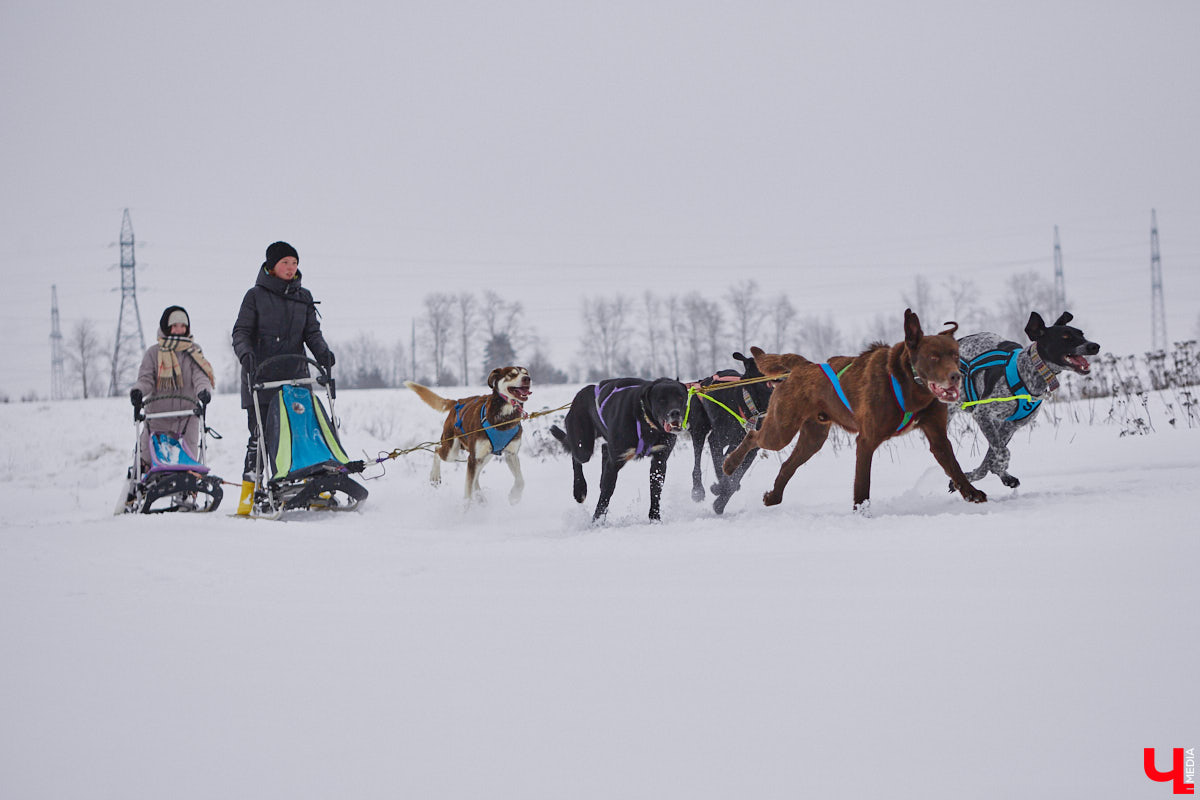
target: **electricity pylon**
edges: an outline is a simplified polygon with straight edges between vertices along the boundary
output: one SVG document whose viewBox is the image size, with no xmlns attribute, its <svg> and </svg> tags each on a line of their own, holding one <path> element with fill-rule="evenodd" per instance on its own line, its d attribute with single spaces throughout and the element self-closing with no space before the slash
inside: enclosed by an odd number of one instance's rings
<svg viewBox="0 0 1200 800">
<path fill-rule="evenodd" d="M 121 258 L 121 303 L 112 363 L 112 374 L 109 392 L 110 396 L 118 394 L 127 382 L 123 374 L 128 363 L 136 366 L 138 357 L 145 349 L 144 337 L 136 298 L 135 241 L 128 208 L 124 212 L 120 238 Z"/>
</svg>

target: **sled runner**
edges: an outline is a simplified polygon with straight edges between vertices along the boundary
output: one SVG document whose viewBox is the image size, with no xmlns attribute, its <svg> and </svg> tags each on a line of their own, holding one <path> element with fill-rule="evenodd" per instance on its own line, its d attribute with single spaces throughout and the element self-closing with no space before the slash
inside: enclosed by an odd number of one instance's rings
<svg viewBox="0 0 1200 800">
<path fill-rule="evenodd" d="M 278 519 L 287 510 L 354 510 L 368 495 L 367 489 L 349 477 L 363 470 L 364 462 L 350 460 L 340 442 L 335 418 L 332 413 L 336 394 L 336 384 L 327 368 L 304 356 L 282 355 L 263 360 L 256 371 L 256 377 L 267 366 L 284 359 L 303 360 L 317 368 L 318 377 L 302 377 L 271 381 L 252 380 L 251 389 L 258 432 L 258 452 L 252 516 Z M 329 410 L 328 414 L 313 389 L 314 385 L 324 387 Z"/>
<path fill-rule="evenodd" d="M 207 436 L 221 437 L 206 425 L 206 405 L 196 398 L 179 394 L 160 394 L 147 397 L 133 410 L 137 433 L 132 465 L 128 469 L 125 482 L 114 513 L 211 512 L 219 506 L 223 493 L 220 478 L 212 474 L 204 463 Z M 154 420 L 180 419 L 180 432 L 152 431 L 148 435 L 149 452 L 142 452 L 143 432 Z M 188 417 L 198 417 L 200 428 L 198 452 L 193 453 L 181 436 L 181 431 Z M 146 411 L 154 402 L 163 400 L 180 400 L 193 404 L 193 408 L 161 412 Z"/>
</svg>

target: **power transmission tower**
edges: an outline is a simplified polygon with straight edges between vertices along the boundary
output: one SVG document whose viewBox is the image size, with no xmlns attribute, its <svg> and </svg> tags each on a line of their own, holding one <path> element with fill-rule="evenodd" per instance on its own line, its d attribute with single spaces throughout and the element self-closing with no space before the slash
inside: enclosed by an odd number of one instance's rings
<svg viewBox="0 0 1200 800">
<path fill-rule="evenodd" d="M 1162 271 L 1159 247 L 1159 240 L 1156 219 L 1156 211 L 1152 208 L 1151 253 L 1152 302 L 1152 351 L 1167 350 L 1167 338 L 1162 283 Z"/>
<path fill-rule="evenodd" d="M 112 363 L 112 373 L 109 394 L 116 395 L 128 381 L 123 376 L 126 364 L 137 365 L 136 357 L 146 350 L 136 295 L 135 256 L 135 241 L 129 211 L 126 207 L 123 217 L 120 242 L 121 258 L 121 304 Z"/>
<path fill-rule="evenodd" d="M 55 400 L 60 400 L 64 398 L 65 390 L 65 371 L 62 339 L 56 285 L 52 285 L 51 323 L 52 327 L 50 336 L 51 344 L 51 382 L 50 399 Z"/>
<path fill-rule="evenodd" d="M 1065 289 L 1065 283 L 1063 271 L 1062 254 L 1059 238 L 1058 225 L 1054 229 L 1054 259 L 1055 277 L 1054 281 L 1055 307 L 1051 312 L 1056 315 L 1066 310 Z"/>
</svg>

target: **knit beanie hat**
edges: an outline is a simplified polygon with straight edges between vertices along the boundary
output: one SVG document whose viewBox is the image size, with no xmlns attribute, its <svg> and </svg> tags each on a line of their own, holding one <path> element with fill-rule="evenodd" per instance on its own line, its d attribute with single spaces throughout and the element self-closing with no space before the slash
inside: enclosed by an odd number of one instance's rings
<svg viewBox="0 0 1200 800">
<path fill-rule="evenodd" d="M 299 260 L 298 251 L 288 243 L 282 241 L 278 241 L 269 245 L 266 249 L 266 260 L 263 265 L 264 270 L 268 272 L 272 271 L 275 265 L 282 259 L 290 256 Z"/>
<path fill-rule="evenodd" d="M 170 335 L 170 329 L 172 324 L 182 324 L 188 327 L 184 335 L 190 334 L 190 320 L 186 310 L 179 306 L 169 306 L 163 313 L 160 319 L 159 327 L 161 332 L 165 335 Z"/>
</svg>

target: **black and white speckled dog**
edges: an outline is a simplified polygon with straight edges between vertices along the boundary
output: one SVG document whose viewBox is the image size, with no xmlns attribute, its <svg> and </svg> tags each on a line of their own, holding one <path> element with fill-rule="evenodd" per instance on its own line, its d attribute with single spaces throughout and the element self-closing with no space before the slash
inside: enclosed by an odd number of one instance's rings
<svg viewBox="0 0 1200 800">
<path fill-rule="evenodd" d="M 1087 356 L 1097 354 L 1101 346 L 1088 340 L 1080 329 L 1068 326 L 1073 316 L 1066 311 L 1048 328 L 1038 312 L 1032 312 L 1024 330 L 1032 343 L 1024 350 L 1017 342 L 1007 341 L 993 333 L 979 333 L 959 338 L 960 368 L 964 378 L 962 410 L 971 415 L 988 442 L 989 448 L 980 467 L 966 473 L 971 482 L 978 481 L 990 472 L 996 474 L 1007 487 L 1016 488 L 1021 482 L 1007 471 L 1010 457 L 1008 444 L 1017 430 L 1035 419 L 1042 400 L 1059 387 L 1057 374 L 1066 368 L 1085 376 L 1091 371 Z"/>
</svg>

